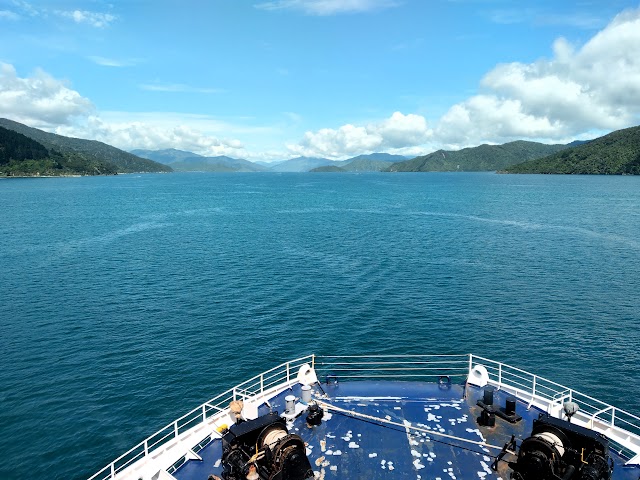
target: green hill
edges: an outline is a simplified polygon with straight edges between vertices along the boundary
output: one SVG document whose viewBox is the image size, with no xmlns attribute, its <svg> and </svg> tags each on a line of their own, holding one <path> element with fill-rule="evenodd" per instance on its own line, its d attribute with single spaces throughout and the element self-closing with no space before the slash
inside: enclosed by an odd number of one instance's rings
<svg viewBox="0 0 640 480">
<path fill-rule="evenodd" d="M 226 156 L 219 156 L 205 157 L 192 152 L 173 149 L 165 149 L 163 150 L 133 150 L 130 152 L 143 157 L 169 166 L 175 171 L 208 172 L 261 172 L 269 170 L 269 168 L 244 159 L 238 159 Z"/>
<path fill-rule="evenodd" d="M 328 166 L 323 166 L 312 169 L 310 172 L 337 172 L 344 173 L 348 171 L 343 168 L 339 167 L 335 165 L 326 165 Z"/>
<path fill-rule="evenodd" d="M 48 150 L 41 144 L 19 133 L 0 127 L 0 165 L 8 164 L 11 160 L 18 161 L 39 159 L 48 158 L 49 154 Z"/>
<path fill-rule="evenodd" d="M 244 159 L 238 159 L 226 156 L 215 156 L 211 157 L 193 156 L 168 164 L 176 171 L 195 171 L 218 172 L 260 172 L 267 171 L 268 168 L 254 163 Z"/>
<path fill-rule="evenodd" d="M 549 145 L 535 142 L 523 141 L 515 141 L 501 145 L 481 145 L 477 147 L 467 148 L 457 151 L 448 151 L 440 150 L 427 155 L 391 165 L 387 171 L 396 172 L 424 172 L 437 171 L 441 172 L 462 171 L 490 171 L 503 170 L 508 167 L 528 160 L 540 158 L 568 148 L 566 145 Z"/>
<path fill-rule="evenodd" d="M 356 158 L 356 159 L 348 161 L 348 163 L 340 164 L 339 162 L 340 167 L 346 171 L 355 172 L 378 172 L 387 170 L 394 163 L 390 161 L 377 160 L 362 158 Z"/>
<path fill-rule="evenodd" d="M 24 135 L 0 126 L 0 176 L 44 176 L 77 175 L 116 174 L 118 169 L 112 164 L 92 159 L 87 159 L 77 153 L 69 152 L 62 153 L 54 149 L 48 149 L 40 143 Z"/>
<path fill-rule="evenodd" d="M 308 172 L 315 168 L 335 164 L 330 160 L 325 158 L 307 157 L 298 157 L 285 161 L 276 163 L 271 165 L 270 170 L 276 172 Z"/>
<path fill-rule="evenodd" d="M 378 172 L 387 170 L 394 162 L 399 162 L 409 159 L 401 155 L 397 155 L 385 153 L 373 153 L 371 154 L 364 154 L 344 160 L 334 162 L 335 165 L 348 172 Z"/>
<path fill-rule="evenodd" d="M 142 158 L 145 158 L 165 165 L 169 165 L 175 162 L 179 162 L 185 159 L 195 157 L 199 157 L 201 156 L 192 152 L 169 148 L 170 149 L 154 150 L 147 150 L 141 149 L 131 150 L 130 153 Z"/>
<path fill-rule="evenodd" d="M 586 143 L 543 158 L 518 164 L 504 170 L 508 173 L 533 173 L 556 174 L 611 174 L 618 175 L 625 174 L 640 175 L 640 126 L 616 131 Z"/>
<path fill-rule="evenodd" d="M 171 167 L 176 171 L 187 172 L 236 172 L 238 169 L 221 160 L 219 161 L 211 160 L 206 157 L 191 157 L 180 161 L 171 163 Z"/>
<path fill-rule="evenodd" d="M 95 171 L 92 166 L 101 165 L 115 167 L 115 171 L 119 173 L 148 172 L 169 172 L 173 170 L 169 167 L 137 156 L 101 142 L 68 137 L 42 131 L 5 118 L 0 118 L 0 127 L 19 133 L 34 140 L 43 146 L 50 152 L 57 152 L 70 161 L 69 167 L 77 169 L 74 173 L 85 174 L 90 171 Z"/>
</svg>

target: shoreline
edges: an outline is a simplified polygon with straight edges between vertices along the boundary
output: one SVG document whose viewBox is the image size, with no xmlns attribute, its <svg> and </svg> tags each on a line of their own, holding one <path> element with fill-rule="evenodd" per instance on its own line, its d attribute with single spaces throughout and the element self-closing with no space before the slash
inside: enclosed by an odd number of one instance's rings
<svg viewBox="0 0 640 480">
<path fill-rule="evenodd" d="M 146 174 L 169 173 L 175 173 L 173 172 L 119 172 L 112 174 L 101 174 L 93 175 L 73 174 L 51 175 L 0 175 L 0 180 L 4 179 L 21 178 L 70 178 L 93 177 L 108 177 L 137 174 Z"/>
</svg>

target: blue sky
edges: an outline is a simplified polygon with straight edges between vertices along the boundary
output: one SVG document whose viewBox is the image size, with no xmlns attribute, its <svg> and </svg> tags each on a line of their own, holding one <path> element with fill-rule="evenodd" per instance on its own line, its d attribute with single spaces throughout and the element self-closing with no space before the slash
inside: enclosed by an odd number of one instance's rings
<svg viewBox="0 0 640 480">
<path fill-rule="evenodd" d="M 42 1 L 0 0 L 0 115 L 60 134 L 101 140 L 122 148 L 179 148 L 207 155 L 226 155 L 254 160 L 279 160 L 301 155 L 343 158 L 377 150 L 416 156 L 441 148 L 454 149 L 485 143 L 501 143 L 519 138 L 557 143 L 590 137 L 640 123 L 640 3 L 631 1 L 383 0 L 257 0 L 168 1 L 162 0 L 100 1 Z"/>
</svg>

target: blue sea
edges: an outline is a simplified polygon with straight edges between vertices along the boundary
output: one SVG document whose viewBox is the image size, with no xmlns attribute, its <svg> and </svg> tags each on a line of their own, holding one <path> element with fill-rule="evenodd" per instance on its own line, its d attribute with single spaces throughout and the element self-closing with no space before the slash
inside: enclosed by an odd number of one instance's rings
<svg viewBox="0 0 640 480">
<path fill-rule="evenodd" d="M 103 177 L 8 179 L 0 183 L 0 479 L 84 479 L 165 424 L 239 381 L 287 360 L 308 354 L 476 353 L 532 371 L 640 415 L 640 177 L 499 175 L 491 173 L 465 174 L 222 174 L 184 173 Z"/>
</svg>

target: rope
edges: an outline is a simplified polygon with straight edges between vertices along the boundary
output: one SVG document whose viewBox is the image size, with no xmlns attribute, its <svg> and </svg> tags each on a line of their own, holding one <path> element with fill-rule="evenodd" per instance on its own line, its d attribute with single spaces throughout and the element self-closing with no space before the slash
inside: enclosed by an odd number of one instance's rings
<svg viewBox="0 0 640 480">
<path fill-rule="evenodd" d="M 484 441 L 478 441 L 434 431 L 424 428 L 398 422 L 353 411 L 341 408 L 330 404 L 320 400 L 318 403 L 329 410 L 349 416 L 379 423 L 401 427 L 405 430 L 411 430 L 426 433 L 431 436 L 437 436 L 482 447 L 496 449 L 501 451 L 504 447 L 489 444 Z M 459 447 L 456 445 L 447 444 L 455 447 Z M 476 453 L 482 453 L 472 450 L 470 450 Z M 438 442 L 442 444 L 447 442 Z"/>
</svg>

